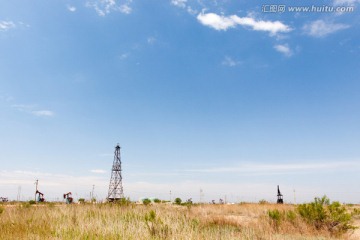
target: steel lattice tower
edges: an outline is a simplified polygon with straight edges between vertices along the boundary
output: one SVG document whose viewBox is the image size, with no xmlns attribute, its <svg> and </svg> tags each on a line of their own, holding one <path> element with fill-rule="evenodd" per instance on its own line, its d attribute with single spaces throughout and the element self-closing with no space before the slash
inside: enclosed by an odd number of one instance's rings
<svg viewBox="0 0 360 240">
<path fill-rule="evenodd" d="M 121 171 L 122 171 L 121 167 L 120 148 L 119 143 L 115 148 L 113 164 L 112 168 L 112 172 L 110 181 L 108 193 L 108 198 L 107 196 L 108 201 L 114 201 L 119 200 L 124 197 L 123 191 L 122 180 L 122 176 Z"/>
</svg>

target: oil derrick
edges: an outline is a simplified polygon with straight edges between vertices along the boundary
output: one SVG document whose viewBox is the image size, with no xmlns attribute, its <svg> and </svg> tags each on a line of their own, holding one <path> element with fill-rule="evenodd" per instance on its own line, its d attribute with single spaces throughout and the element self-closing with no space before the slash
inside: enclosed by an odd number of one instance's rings
<svg viewBox="0 0 360 240">
<path fill-rule="evenodd" d="M 121 167 L 120 148 L 119 143 L 115 148 L 113 164 L 108 193 L 107 200 L 110 202 L 116 201 L 121 199 L 124 198 L 122 182 L 122 176 L 121 171 L 122 171 Z"/>
<path fill-rule="evenodd" d="M 283 204 L 283 196 L 280 191 L 279 186 L 278 184 L 277 189 L 278 189 L 277 200 L 277 204 Z"/>
</svg>

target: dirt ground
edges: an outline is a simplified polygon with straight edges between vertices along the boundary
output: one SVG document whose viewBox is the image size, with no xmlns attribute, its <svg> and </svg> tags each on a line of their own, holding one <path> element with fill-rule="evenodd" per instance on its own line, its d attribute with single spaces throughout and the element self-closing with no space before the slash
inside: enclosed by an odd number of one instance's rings
<svg viewBox="0 0 360 240">
<path fill-rule="evenodd" d="M 360 220 L 356 220 L 354 223 L 355 226 L 359 228 L 357 229 L 356 229 L 350 237 L 351 240 L 359 240 L 360 238 Z"/>
</svg>

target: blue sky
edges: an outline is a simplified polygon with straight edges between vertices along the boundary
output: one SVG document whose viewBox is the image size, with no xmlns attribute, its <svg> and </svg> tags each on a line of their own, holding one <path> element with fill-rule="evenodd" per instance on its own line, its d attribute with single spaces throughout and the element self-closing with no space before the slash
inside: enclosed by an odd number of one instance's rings
<svg viewBox="0 0 360 240">
<path fill-rule="evenodd" d="M 110 0 L 73 1 L 69 0 L 48 1 L 38 0 L 27 2 L 14 0 L 0 2 L 0 193 L 15 200 L 20 186 L 22 199 L 27 200 L 33 196 L 35 179 L 39 179 L 39 188 L 49 200 L 59 199 L 64 192 L 72 191 L 76 198 L 88 197 L 93 185 L 98 199 L 106 198 L 115 144 L 120 143 L 122 150 L 124 194 L 134 200 L 143 197 L 158 197 L 164 199 L 179 197 L 198 201 L 202 190 L 206 201 L 227 197 L 227 201 L 276 201 L 276 186 L 280 185 L 286 202 L 294 202 L 294 189 L 296 201 L 309 201 L 314 197 L 326 194 L 333 200 L 359 203 L 360 192 L 358 188 L 360 164 L 360 82 L 360 29 L 359 0 L 311 1 L 287 1 L 285 12 L 265 12 L 269 3 L 261 1 L 170 0 L 166 1 Z M 354 7 L 351 12 L 290 12 L 289 6 L 311 6 Z M 275 0 L 271 5 L 284 4 Z"/>
</svg>

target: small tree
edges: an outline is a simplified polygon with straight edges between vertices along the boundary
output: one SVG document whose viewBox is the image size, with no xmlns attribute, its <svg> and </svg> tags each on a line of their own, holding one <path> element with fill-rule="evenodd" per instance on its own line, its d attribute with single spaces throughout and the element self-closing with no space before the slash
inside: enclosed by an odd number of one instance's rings
<svg viewBox="0 0 360 240">
<path fill-rule="evenodd" d="M 182 201 L 181 198 L 176 198 L 174 202 L 176 203 L 174 204 L 181 205 Z"/>
<path fill-rule="evenodd" d="M 161 203 L 161 200 L 156 198 L 154 200 L 155 203 Z"/>
<path fill-rule="evenodd" d="M 149 205 L 151 202 L 151 200 L 147 198 L 146 198 L 142 200 L 143 204 L 145 205 Z"/>
</svg>

